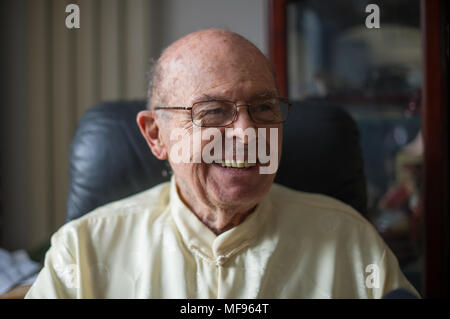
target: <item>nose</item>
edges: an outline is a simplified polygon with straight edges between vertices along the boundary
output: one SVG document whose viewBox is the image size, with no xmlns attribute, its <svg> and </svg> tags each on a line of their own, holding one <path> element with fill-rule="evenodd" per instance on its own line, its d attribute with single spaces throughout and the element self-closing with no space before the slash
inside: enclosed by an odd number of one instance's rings
<svg viewBox="0 0 450 319">
<path fill-rule="evenodd" d="M 241 105 L 237 105 L 237 112 L 235 120 L 233 123 L 233 126 L 242 128 L 244 130 L 248 128 L 249 127 L 255 127 L 255 124 L 249 114 L 248 105 L 246 104 L 239 104 Z"/>
<path fill-rule="evenodd" d="M 251 118 L 248 112 L 248 104 L 238 104 L 237 107 L 237 112 L 235 120 L 230 126 L 232 126 L 233 130 L 228 130 L 231 131 L 227 134 L 227 138 L 232 138 L 234 137 L 239 139 L 245 144 L 249 144 L 249 136 L 248 132 L 244 132 L 249 128 L 255 128 L 255 124 Z"/>
</svg>

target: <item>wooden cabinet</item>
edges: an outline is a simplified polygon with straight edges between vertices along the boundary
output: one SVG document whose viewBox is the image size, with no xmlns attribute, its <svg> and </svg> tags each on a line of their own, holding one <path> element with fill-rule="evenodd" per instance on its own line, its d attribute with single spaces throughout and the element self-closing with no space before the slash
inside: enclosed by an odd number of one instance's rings
<svg viewBox="0 0 450 319">
<path fill-rule="evenodd" d="M 395 0 L 378 4 L 375 9 L 366 1 L 334 0 L 324 1 L 302 0 L 269 0 L 269 55 L 274 66 L 281 95 L 305 103 L 320 102 L 341 106 L 351 114 L 359 126 L 365 162 L 369 197 L 369 219 L 377 228 L 396 254 L 405 272 L 425 297 L 448 297 L 448 168 L 448 122 L 447 73 L 448 55 L 448 2 L 440 0 Z M 378 17 L 378 28 L 373 24 Z"/>
</svg>

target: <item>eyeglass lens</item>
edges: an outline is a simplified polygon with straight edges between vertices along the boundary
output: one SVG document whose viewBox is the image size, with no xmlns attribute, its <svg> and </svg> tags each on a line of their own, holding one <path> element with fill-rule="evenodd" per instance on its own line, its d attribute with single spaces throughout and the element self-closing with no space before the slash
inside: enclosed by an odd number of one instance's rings
<svg viewBox="0 0 450 319">
<path fill-rule="evenodd" d="M 202 126 L 225 126 L 231 124 L 235 118 L 237 110 L 236 104 L 229 101 L 215 100 L 196 102 L 192 107 L 192 119 L 195 125 Z M 248 111 L 251 118 L 254 122 L 264 124 L 273 124 L 283 122 L 287 117 L 289 104 L 280 99 L 273 98 L 265 100 L 256 101 L 248 105 Z"/>
</svg>

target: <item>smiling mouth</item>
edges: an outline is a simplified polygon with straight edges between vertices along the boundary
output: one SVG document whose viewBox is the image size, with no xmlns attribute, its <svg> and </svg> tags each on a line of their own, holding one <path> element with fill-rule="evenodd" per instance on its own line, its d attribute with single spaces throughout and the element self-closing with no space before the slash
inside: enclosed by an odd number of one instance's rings
<svg viewBox="0 0 450 319">
<path fill-rule="evenodd" d="M 223 161 L 216 163 L 218 164 L 225 168 L 239 169 L 243 169 L 250 168 L 256 166 L 256 163 L 250 163 L 247 161 L 240 161 L 230 160 L 232 161 L 225 160 L 221 160 Z"/>
</svg>

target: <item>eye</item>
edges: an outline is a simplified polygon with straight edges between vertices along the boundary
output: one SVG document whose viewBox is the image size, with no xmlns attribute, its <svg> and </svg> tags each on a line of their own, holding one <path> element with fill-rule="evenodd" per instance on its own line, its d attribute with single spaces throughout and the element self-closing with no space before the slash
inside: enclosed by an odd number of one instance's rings
<svg viewBox="0 0 450 319">
<path fill-rule="evenodd" d="M 268 111 L 273 109 L 273 106 L 272 105 L 264 104 L 265 105 L 260 105 L 259 107 L 260 111 Z"/>
<path fill-rule="evenodd" d="M 197 117 L 202 117 L 219 116 L 223 116 L 225 113 L 224 109 L 220 107 L 216 107 L 214 108 L 210 108 L 199 110 L 197 111 L 196 116 Z"/>
<path fill-rule="evenodd" d="M 233 105 L 230 105 L 225 102 L 221 101 L 206 101 L 200 102 L 195 104 L 193 108 L 193 118 L 209 118 L 213 117 L 215 118 L 228 116 L 232 113 Z"/>
<path fill-rule="evenodd" d="M 221 108 L 217 107 L 217 108 L 206 110 L 204 110 L 204 115 L 220 115 L 224 113 L 224 112 L 223 108 Z"/>
<path fill-rule="evenodd" d="M 254 107 L 254 111 L 257 112 L 264 112 L 273 111 L 274 106 L 268 103 L 263 103 L 265 104 L 260 104 Z"/>
</svg>

